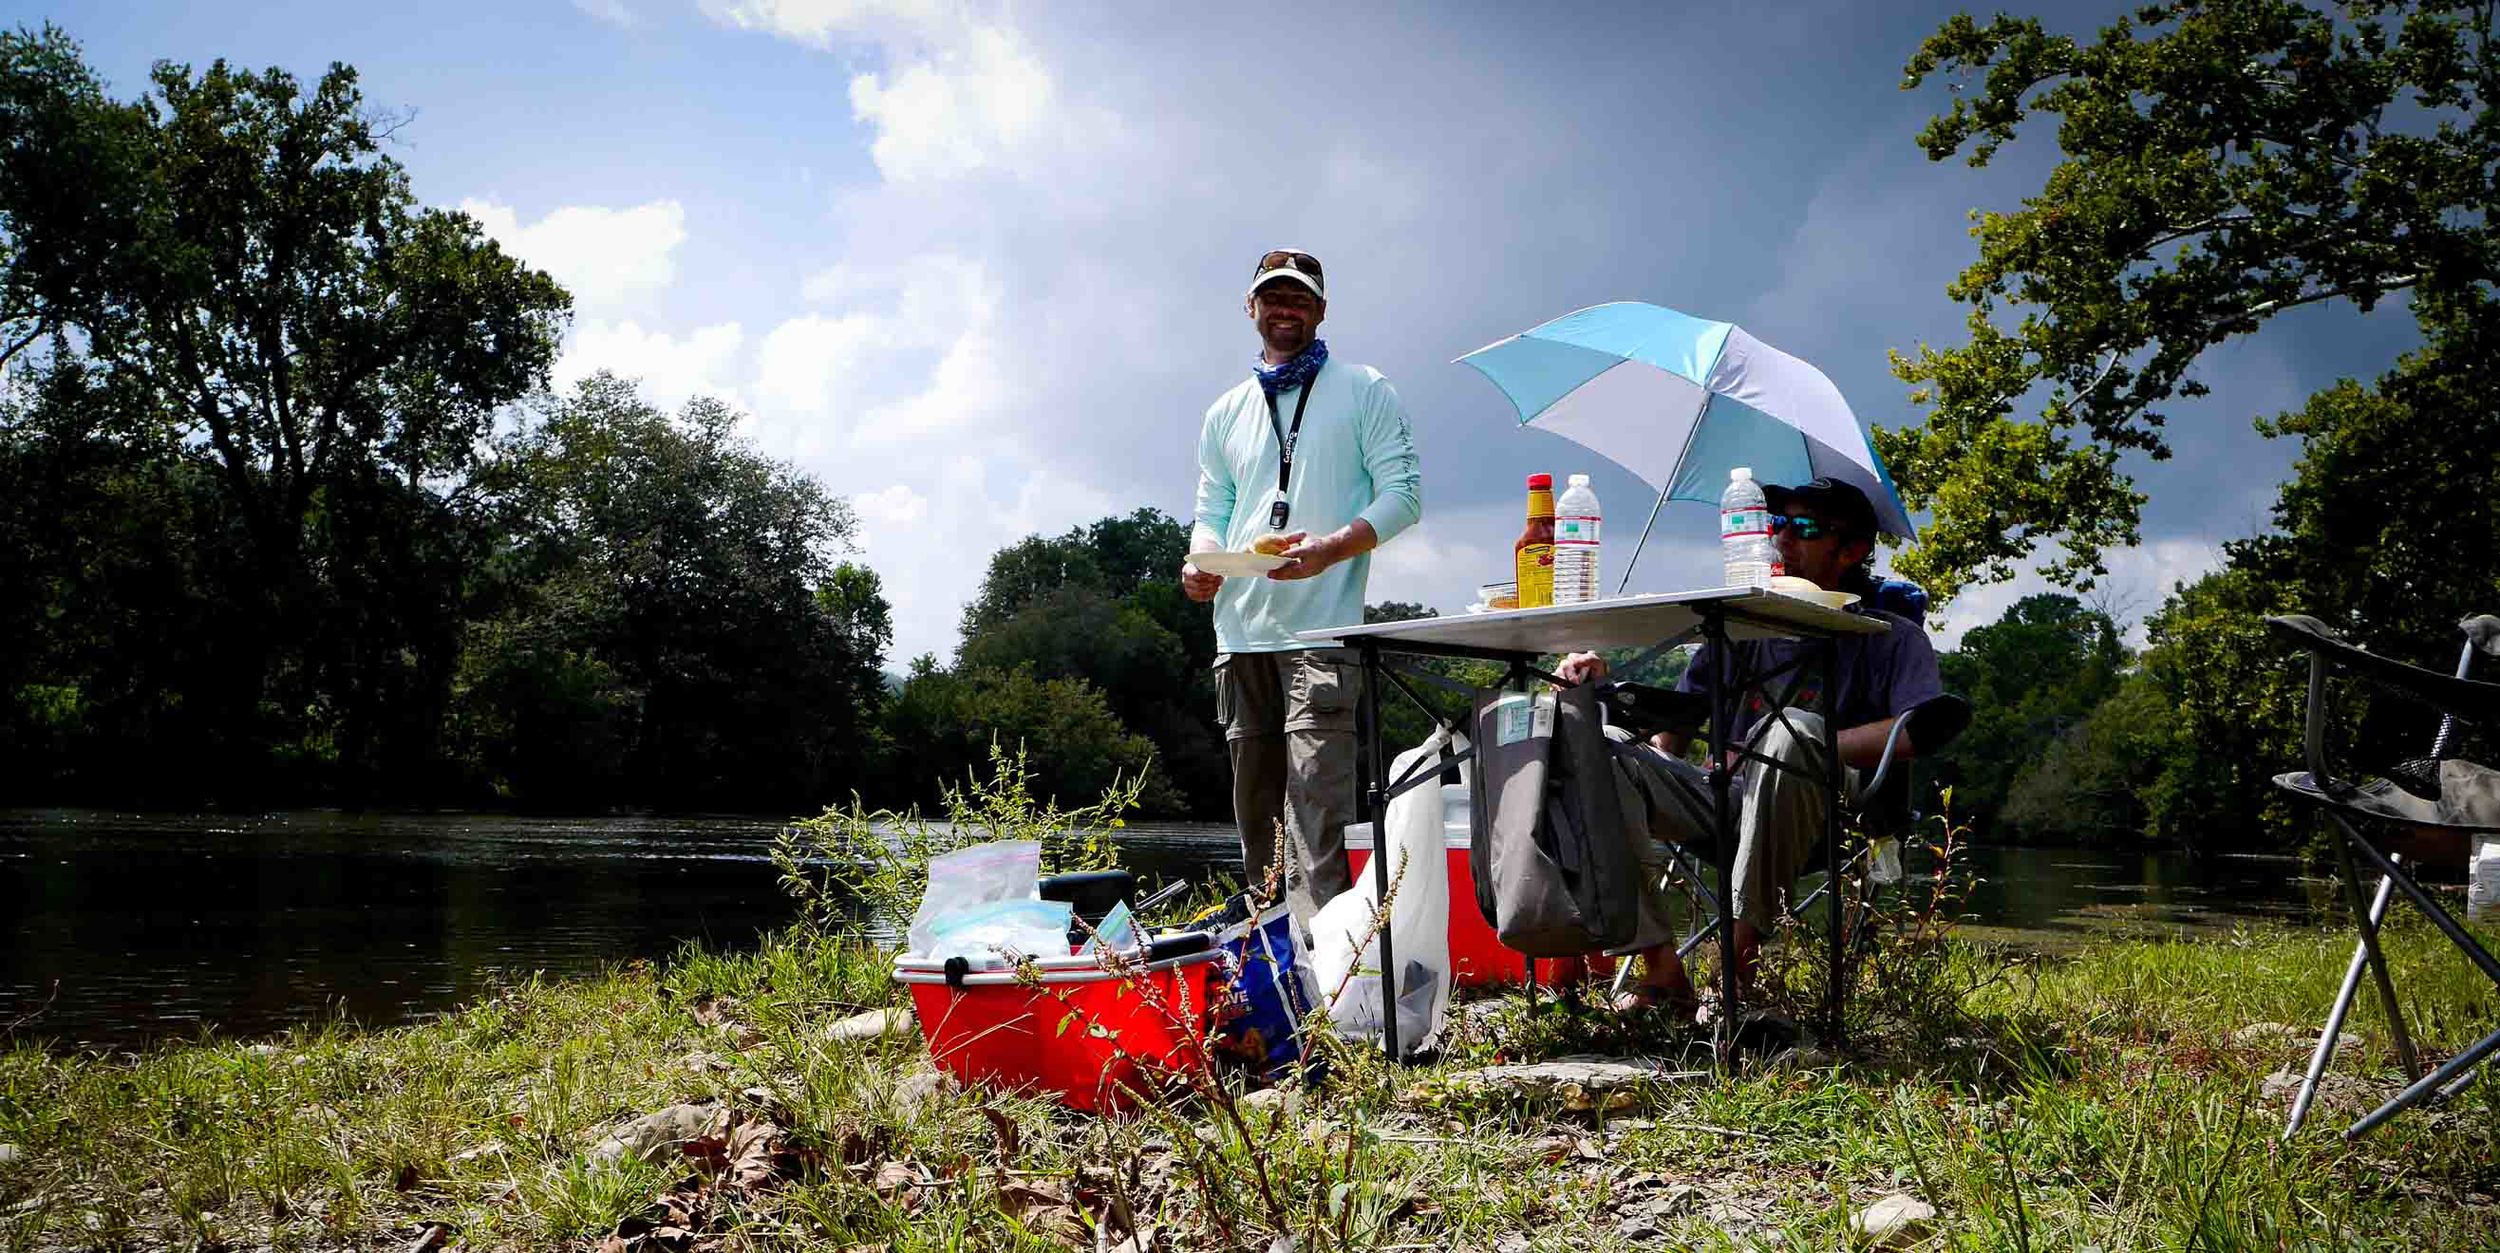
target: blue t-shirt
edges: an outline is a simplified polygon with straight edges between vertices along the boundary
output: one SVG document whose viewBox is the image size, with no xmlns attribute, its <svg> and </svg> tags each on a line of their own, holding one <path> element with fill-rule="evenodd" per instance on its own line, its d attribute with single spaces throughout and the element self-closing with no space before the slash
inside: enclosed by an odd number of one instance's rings
<svg viewBox="0 0 2500 1253">
<path fill-rule="evenodd" d="M 1925 632 L 1902 617 L 1879 610 L 1858 609 L 1857 614 L 1885 622 L 1889 629 L 1881 635 L 1846 635 L 1837 637 L 1837 694 L 1828 694 L 1821 690 L 1821 667 L 1809 658 L 1799 670 L 1771 680 L 1767 685 L 1775 697 L 1792 683 L 1798 685 L 1787 706 L 1824 714 L 1836 731 L 1898 716 L 1944 693 L 1935 652 Z M 1738 678 L 1777 668 L 1809 649 L 1810 642 L 1792 639 L 1731 641 Z M 1709 693 L 1714 672 L 1711 646 L 1703 644 L 1675 686 L 1679 691 Z M 1736 744 L 1748 743 L 1755 725 L 1771 708 L 1760 691 L 1748 691 L 1736 710 Z"/>
</svg>

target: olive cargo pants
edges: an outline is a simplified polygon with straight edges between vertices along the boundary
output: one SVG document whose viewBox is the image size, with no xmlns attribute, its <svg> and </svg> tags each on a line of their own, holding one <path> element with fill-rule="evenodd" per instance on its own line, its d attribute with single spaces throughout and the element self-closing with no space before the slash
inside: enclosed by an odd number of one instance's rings
<svg viewBox="0 0 2500 1253">
<path fill-rule="evenodd" d="M 1344 827 L 1356 816 L 1356 702 L 1361 682 L 1359 666 L 1346 654 L 1332 649 L 1220 655 L 1215 668 L 1218 719 L 1224 724 L 1233 776 L 1233 805 L 1249 883 L 1260 884 L 1278 860 L 1279 841 L 1293 858 L 1283 866 L 1287 900 L 1299 932 L 1306 934 L 1319 907 L 1352 885 L 1344 845 Z"/>
</svg>

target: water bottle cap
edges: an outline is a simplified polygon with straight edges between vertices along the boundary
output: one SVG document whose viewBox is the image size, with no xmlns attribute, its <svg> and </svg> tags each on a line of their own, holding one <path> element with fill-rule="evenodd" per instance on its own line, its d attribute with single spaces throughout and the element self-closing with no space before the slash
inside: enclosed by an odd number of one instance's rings
<svg viewBox="0 0 2500 1253">
<path fill-rule="evenodd" d="M 1753 472 L 1750 467 L 1739 466 L 1731 470 L 1731 480 L 1752 480 Z"/>
<path fill-rule="evenodd" d="M 1570 474 L 1568 478 L 1568 485 L 1575 487 L 1589 485 L 1589 476 L 1585 474 Z"/>
</svg>

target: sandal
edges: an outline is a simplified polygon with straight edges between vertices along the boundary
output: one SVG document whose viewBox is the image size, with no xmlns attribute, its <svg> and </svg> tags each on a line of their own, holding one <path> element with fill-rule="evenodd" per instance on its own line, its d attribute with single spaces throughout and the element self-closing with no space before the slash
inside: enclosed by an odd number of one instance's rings
<svg viewBox="0 0 2500 1253">
<path fill-rule="evenodd" d="M 1699 1005 L 1697 998 L 1689 991 L 1681 991 L 1644 984 L 1636 984 L 1613 997 L 1612 1008 L 1619 1016 L 1663 1009 L 1679 1024 L 1692 1022 Z"/>
</svg>

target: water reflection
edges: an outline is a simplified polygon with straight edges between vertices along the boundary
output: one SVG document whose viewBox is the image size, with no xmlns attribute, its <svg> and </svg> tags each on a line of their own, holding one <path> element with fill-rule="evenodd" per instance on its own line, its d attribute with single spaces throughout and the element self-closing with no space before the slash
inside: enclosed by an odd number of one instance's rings
<svg viewBox="0 0 2500 1253">
<path fill-rule="evenodd" d="M 355 815 L 299 812 L 246 818 L 136 815 L 61 810 L 0 812 L 0 901 L 18 921 L 0 947 L 0 1026 L 24 1019 L 15 1036 L 60 1045 L 124 1046 L 166 1036 L 260 1034 L 333 1015 L 375 1024 L 442 1011 L 531 972 L 574 976 L 633 958 L 665 956 L 687 940 L 741 946 L 794 917 L 768 856 L 780 824 L 762 819 L 540 819 L 471 815 Z M 1981 881 L 1968 902 L 1974 933 L 2054 946 L 2117 930 L 2196 931 L 2251 917 L 2304 915 L 2323 885 L 2303 885 L 2287 860 L 2123 856 L 2070 850 L 1974 849 L 1971 862 Z M 1237 846 L 1227 826 L 1134 826 L 1122 837 L 1131 861 L 1149 881 L 1238 865 Z"/>
</svg>

